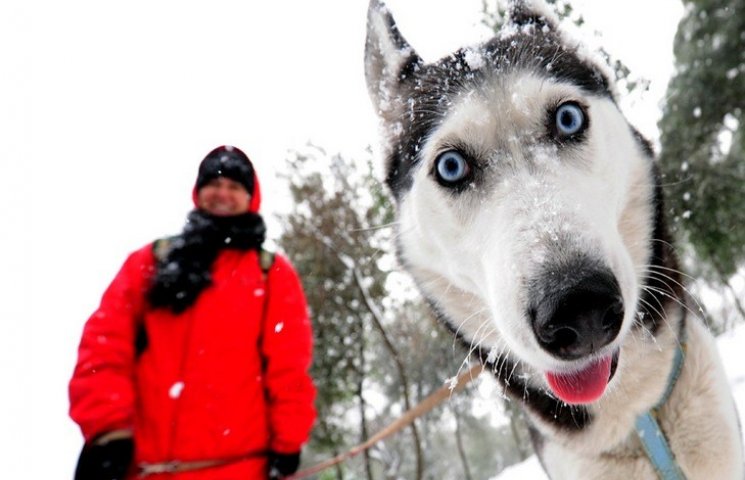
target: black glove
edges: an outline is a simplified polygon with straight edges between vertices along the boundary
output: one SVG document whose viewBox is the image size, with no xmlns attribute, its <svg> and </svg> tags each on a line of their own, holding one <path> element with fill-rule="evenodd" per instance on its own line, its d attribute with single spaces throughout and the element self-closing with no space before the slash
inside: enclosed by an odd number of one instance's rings
<svg viewBox="0 0 745 480">
<path fill-rule="evenodd" d="M 278 480 L 284 477 L 292 474 L 297 471 L 300 461 L 300 452 L 287 454 L 279 453 L 270 451 L 268 454 L 268 476 L 269 480 Z"/>
<path fill-rule="evenodd" d="M 84 445 L 79 458 L 75 474 L 75 480 L 124 480 L 132 462 L 134 446 L 132 438 L 122 438 L 120 439 L 113 439 L 103 444 L 92 443 Z"/>
</svg>

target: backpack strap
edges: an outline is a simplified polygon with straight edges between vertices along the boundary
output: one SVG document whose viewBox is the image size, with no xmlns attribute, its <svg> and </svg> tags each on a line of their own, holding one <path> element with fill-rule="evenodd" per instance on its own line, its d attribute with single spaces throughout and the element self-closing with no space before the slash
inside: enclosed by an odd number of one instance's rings
<svg viewBox="0 0 745 480">
<path fill-rule="evenodd" d="M 173 237 L 167 237 L 165 238 L 158 239 L 153 242 L 152 249 L 155 257 L 158 262 L 163 262 L 167 257 L 172 245 L 172 241 Z"/>
<path fill-rule="evenodd" d="M 262 248 L 259 252 L 259 263 L 265 280 L 268 275 L 269 271 L 273 264 L 275 259 L 275 253 L 271 251 Z"/>
<path fill-rule="evenodd" d="M 257 347 L 259 352 L 262 353 L 263 335 L 264 327 L 266 323 L 268 314 L 268 306 L 270 294 L 270 283 L 268 279 L 269 271 L 273 264 L 275 259 L 275 253 L 262 248 L 259 252 L 259 263 L 262 273 L 264 284 L 264 296 L 260 318 L 259 333 L 257 341 Z M 262 354 L 262 372 L 266 367 L 266 360 Z"/>
</svg>

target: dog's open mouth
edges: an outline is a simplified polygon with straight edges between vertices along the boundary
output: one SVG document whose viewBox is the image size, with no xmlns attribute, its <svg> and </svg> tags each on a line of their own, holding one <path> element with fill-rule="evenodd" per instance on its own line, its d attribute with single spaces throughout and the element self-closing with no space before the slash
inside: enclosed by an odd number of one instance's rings
<svg viewBox="0 0 745 480">
<path fill-rule="evenodd" d="M 612 354 L 599 358 L 581 370 L 569 373 L 557 372 L 549 372 L 545 374 L 549 387 L 556 396 L 567 404 L 589 404 L 600 398 L 615 373 L 618 361 L 618 350 Z"/>
</svg>

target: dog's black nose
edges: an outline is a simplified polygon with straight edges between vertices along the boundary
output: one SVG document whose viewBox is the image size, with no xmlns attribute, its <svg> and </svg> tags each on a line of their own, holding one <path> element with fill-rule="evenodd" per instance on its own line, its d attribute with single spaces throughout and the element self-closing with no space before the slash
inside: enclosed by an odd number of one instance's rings
<svg viewBox="0 0 745 480">
<path fill-rule="evenodd" d="M 614 275 L 607 269 L 578 270 L 579 272 L 558 272 L 548 273 L 552 278 L 538 290 L 539 294 L 533 298 L 533 306 L 530 310 L 532 327 L 539 344 L 547 351 L 557 357 L 569 360 L 581 358 L 612 342 L 620 330 L 624 314 L 624 307 L 619 287 Z M 566 283 L 562 285 L 557 282 L 557 277 L 567 279 Z"/>
</svg>

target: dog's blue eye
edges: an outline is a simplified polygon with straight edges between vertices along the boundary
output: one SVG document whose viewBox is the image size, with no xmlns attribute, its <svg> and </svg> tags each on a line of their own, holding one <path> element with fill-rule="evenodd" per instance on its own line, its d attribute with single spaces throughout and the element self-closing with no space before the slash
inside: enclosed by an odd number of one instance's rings
<svg viewBox="0 0 745 480">
<path fill-rule="evenodd" d="M 562 136 L 566 137 L 574 135 L 580 132 L 585 127 L 585 116 L 583 111 L 576 103 L 564 103 L 557 108 L 555 115 L 555 120 L 557 132 Z"/>
<path fill-rule="evenodd" d="M 470 172 L 470 167 L 466 159 L 457 150 L 449 150 L 439 155 L 436 160 L 436 172 L 439 179 L 446 184 L 452 184 L 460 182 L 468 176 Z"/>
</svg>

